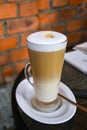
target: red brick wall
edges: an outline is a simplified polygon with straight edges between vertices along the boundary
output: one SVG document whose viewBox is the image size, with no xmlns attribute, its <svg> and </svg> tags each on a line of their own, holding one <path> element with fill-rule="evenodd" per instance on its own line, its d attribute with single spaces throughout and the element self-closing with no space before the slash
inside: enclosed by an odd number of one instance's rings
<svg viewBox="0 0 87 130">
<path fill-rule="evenodd" d="M 0 84 L 14 80 L 17 75 L 21 70 L 24 66 L 25 64 L 28 60 L 28 55 L 26 47 L 26 37 L 31 33 L 35 31 L 42 30 L 52 30 L 61 32 L 67 35 L 68 37 L 68 46 L 72 46 L 79 43 L 83 42 L 87 40 L 87 0 L 0 0 Z"/>
</svg>

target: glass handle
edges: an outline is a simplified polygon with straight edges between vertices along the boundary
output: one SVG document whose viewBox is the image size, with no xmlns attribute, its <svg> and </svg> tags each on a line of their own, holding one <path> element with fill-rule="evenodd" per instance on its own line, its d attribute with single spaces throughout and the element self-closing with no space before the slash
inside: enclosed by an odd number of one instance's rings
<svg viewBox="0 0 87 130">
<path fill-rule="evenodd" d="M 33 79 L 31 69 L 30 63 L 28 63 L 25 65 L 24 72 L 25 76 L 29 83 L 33 86 L 34 86 L 33 83 Z"/>
</svg>

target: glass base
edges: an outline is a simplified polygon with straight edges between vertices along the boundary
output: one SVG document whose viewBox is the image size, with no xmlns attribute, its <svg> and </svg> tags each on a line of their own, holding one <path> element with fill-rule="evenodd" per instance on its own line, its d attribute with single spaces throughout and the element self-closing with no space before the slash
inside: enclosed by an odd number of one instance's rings
<svg viewBox="0 0 87 130">
<path fill-rule="evenodd" d="M 58 109 L 62 104 L 62 99 L 59 97 L 57 97 L 57 99 L 53 101 L 48 103 L 46 102 L 39 101 L 37 98 L 33 97 L 31 100 L 32 106 L 39 111 L 44 112 L 48 112 L 46 113 L 51 112 L 52 112 Z"/>
</svg>

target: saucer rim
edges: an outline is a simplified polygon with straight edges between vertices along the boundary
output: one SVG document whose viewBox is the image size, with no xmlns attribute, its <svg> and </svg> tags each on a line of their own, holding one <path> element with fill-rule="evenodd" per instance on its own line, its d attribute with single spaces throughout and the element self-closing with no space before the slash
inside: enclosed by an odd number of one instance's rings
<svg viewBox="0 0 87 130">
<path fill-rule="evenodd" d="M 18 89 L 23 86 L 21 84 L 25 82 L 26 83 L 31 86 L 26 79 L 25 79 L 21 81 L 18 85 L 16 89 L 16 93 L 15 93 L 17 104 L 18 102 L 18 105 L 25 114 L 29 117 L 39 122 L 47 124 L 58 124 L 63 123 L 67 121 L 73 117 L 76 111 L 76 106 L 72 106 L 74 107 L 73 111 L 70 112 L 67 112 L 63 115 L 68 115 L 66 114 L 69 113 L 69 115 L 66 119 L 65 117 L 65 121 L 63 118 L 63 120 L 60 118 L 62 118 L 63 114 L 61 117 L 53 117 L 55 118 L 52 117 L 51 119 L 49 115 L 49 117 L 42 117 L 44 116 L 40 117 L 42 116 L 35 113 L 35 112 L 31 110 L 30 112 L 25 110 L 24 109 L 20 104 L 18 100 Z M 62 86 L 66 87 L 71 94 L 71 95 L 73 99 L 72 99 L 75 103 L 76 101 L 75 97 L 73 93 L 67 85 L 62 82 L 61 81 L 60 86 Z M 69 104 L 68 108 L 69 107 L 68 109 L 70 109 L 70 106 L 73 105 L 68 102 L 67 103 Z M 56 120 L 61 119 L 59 121 Z M 42 112 L 41 112 L 41 113 L 45 114 Z M 49 120 L 51 121 L 48 121 Z"/>
</svg>

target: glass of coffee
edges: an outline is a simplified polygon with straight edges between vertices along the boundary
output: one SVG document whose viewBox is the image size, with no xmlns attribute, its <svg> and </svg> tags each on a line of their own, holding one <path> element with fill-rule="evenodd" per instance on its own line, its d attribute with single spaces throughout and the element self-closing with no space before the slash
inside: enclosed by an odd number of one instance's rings
<svg viewBox="0 0 87 130">
<path fill-rule="evenodd" d="M 64 55 L 66 48 L 67 42 L 67 38 L 65 35 L 58 32 L 52 31 L 41 31 L 33 33 L 27 37 L 27 46 L 29 54 L 29 57 L 30 63 L 28 63 L 25 67 L 25 75 L 29 82 L 33 87 L 35 91 L 35 96 L 31 98 L 31 103 L 34 108 L 40 111 L 47 112 L 52 112 L 59 108 L 62 104 L 62 100 L 58 96 L 58 91 L 61 78 L 62 69 L 63 67 Z M 33 79 L 33 84 L 32 81 L 29 79 L 31 79 L 31 75 Z"/>
</svg>

